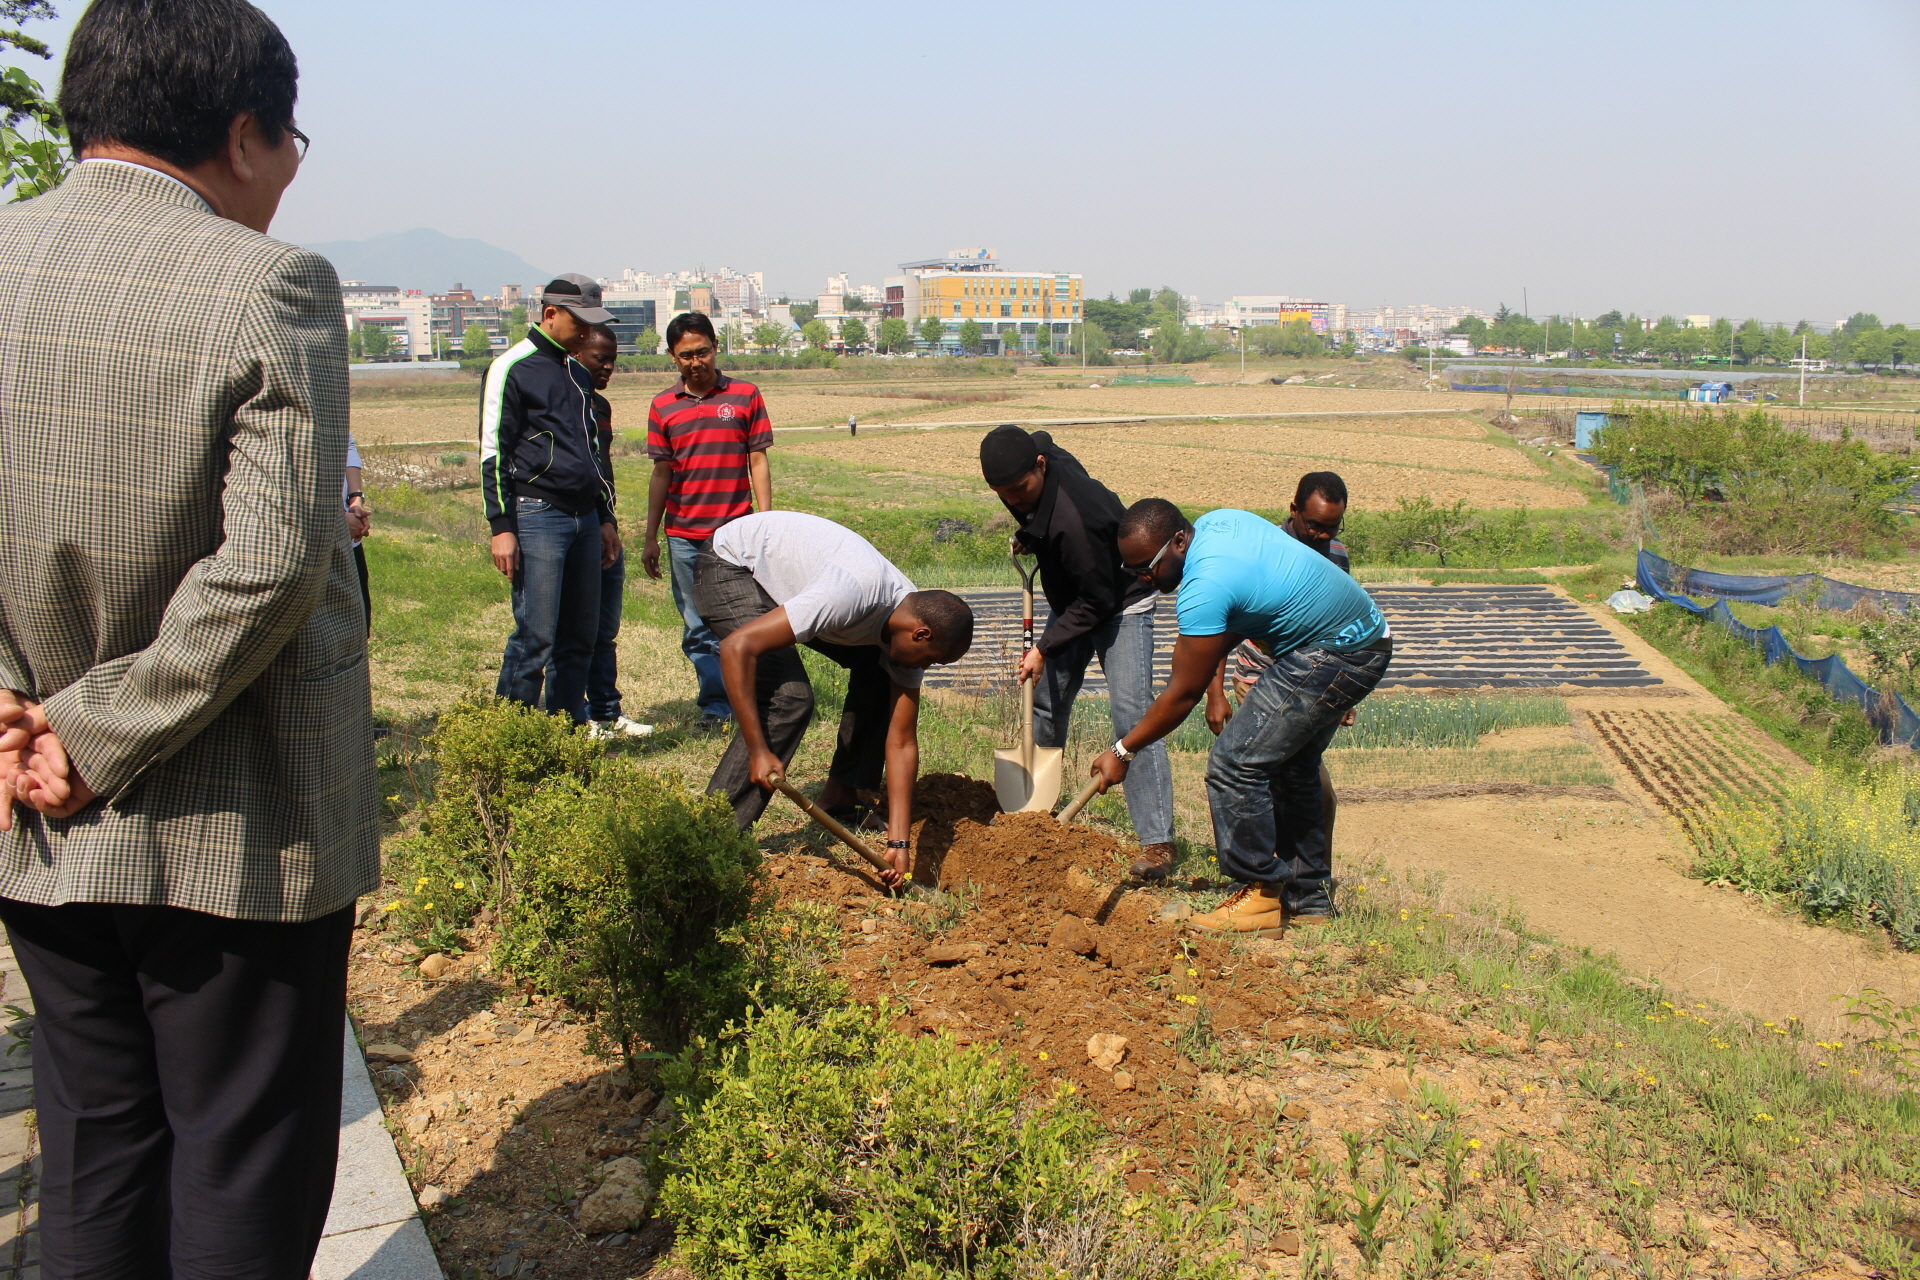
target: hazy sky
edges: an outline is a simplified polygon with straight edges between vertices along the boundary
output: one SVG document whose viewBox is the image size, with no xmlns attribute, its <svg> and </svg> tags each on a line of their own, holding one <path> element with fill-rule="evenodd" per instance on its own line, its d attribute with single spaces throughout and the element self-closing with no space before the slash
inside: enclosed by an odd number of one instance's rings
<svg viewBox="0 0 1920 1280">
<path fill-rule="evenodd" d="M 1909 0 L 1458 3 L 1022 3 L 658 4 L 618 0 L 265 0 L 302 61 L 300 123 L 315 145 L 274 226 L 288 240 L 350 239 L 423 226 L 494 242 L 546 268 L 603 274 L 721 264 L 766 271 L 772 288 L 811 296 L 834 271 L 874 284 L 905 260 L 986 244 L 1013 268 L 1081 271 L 1092 294 L 1163 284 L 1213 300 L 1234 293 L 1286 293 L 1348 303 L 1530 304 L 1533 313 L 1620 309 L 1831 321 L 1858 309 L 1920 322 L 1919 169 L 1908 152 L 1920 121 L 1920 7 Z M 33 28 L 62 41 L 78 0 L 57 0 L 63 20 Z"/>
</svg>

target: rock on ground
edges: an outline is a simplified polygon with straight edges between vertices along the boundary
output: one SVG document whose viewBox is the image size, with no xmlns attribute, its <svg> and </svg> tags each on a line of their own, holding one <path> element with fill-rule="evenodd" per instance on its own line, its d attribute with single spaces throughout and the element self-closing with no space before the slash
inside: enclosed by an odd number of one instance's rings
<svg viewBox="0 0 1920 1280">
<path fill-rule="evenodd" d="M 581 1204 L 575 1225 L 582 1234 L 592 1235 L 628 1229 L 644 1221 L 650 1212 L 654 1191 L 639 1162 L 631 1157 L 620 1157 L 601 1166 L 602 1185 Z"/>
</svg>

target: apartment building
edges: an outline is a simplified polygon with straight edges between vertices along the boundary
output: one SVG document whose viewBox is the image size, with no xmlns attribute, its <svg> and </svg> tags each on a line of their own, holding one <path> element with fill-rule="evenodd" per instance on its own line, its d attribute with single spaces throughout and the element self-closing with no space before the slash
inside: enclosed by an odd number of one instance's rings
<svg viewBox="0 0 1920 1280">
<path fill-rule="evenodd" d="M 443 353 L 453 355 L 459 353 L 468 326 L 478 324 L 487 333 L 490 350 L 496 353 L 506 350 L 507 342 L 498 298 L 480 297 L 457 282 L 447 293 L 431 296 L 431 335 Z"/>
<path fill-rule="evenodd" d="M 994 349 L 1033 348 L 1043 325 L 1054 343 L 1063 343 L 1082 318 L 1083 282 L 1079 273 L 1009 269 L 1000 263 L 992 249 L 962 249 L 943 257 L 899 264 L 903 275 L 889 278 L 880 304 L 884 307 L 900 306 L 900 315 L 915 327 L 928 316 L 943 320 L 948 336 L 942 347 L 957 348 L 959 327 L 968 321 L 976 322 Z"/>
<path fill-rule="evenodd" d="M 365 327 L 376 327 L 386 330 L 390 339 L 388 360 L 432 359 L 432 300 L 419 291 L 403 291 L 396 286 L 380 285 L 354 280 L 342 281 L 342 299 L 349 331 Z"/>
</svg>

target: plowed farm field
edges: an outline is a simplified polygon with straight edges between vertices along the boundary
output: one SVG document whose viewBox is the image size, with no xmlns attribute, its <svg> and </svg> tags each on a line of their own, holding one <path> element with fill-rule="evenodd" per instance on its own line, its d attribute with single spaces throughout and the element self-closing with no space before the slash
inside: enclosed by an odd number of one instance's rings
<svg viewBox="0 0 1920 1280">
<path fill-rule="evenodd" d="M 1477 419 L 1453 418 L 1332 419 L 1305 424 L 1179 423 L 1050 428 L 1052 436 L 1127 501 L 1155 495 L 1193 506 L 1284 507 L 1302 472 L 1336 469 L 1371 508 L 1390 506 L 1397 498 L 1424 495 L 1443 505 L 1460 499 L 1477 508 L 1584 506 L 1585 494 L 1553 482 L 1525 453 L 1484 439 L 1486 428 Z M 782 441 L 781 450 L 828 457 L 875 470 L 947 476 L 978 484 L 978 430 L 878 434 L 853 438 Z"/>
<path fill-rule="evenodd" d="M 1758 797 L 1778 794 L 1806 765 L 1767 739 L 1742 717 L 1725 714 L 1684 713 L 1665 710 L 1599 710 L 1588 712 L 1595 733 L 1638 786 L 1679 823 L 1697 846 L 1705 842 L 1710 806 L 1722 796 Z"/>
</svg>

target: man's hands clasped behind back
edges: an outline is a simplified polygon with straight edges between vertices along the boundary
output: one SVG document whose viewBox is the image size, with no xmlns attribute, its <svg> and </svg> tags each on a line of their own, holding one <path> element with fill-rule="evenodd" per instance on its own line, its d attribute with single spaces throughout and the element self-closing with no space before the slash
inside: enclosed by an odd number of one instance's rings
<svg viewBox="0 0 1920 1280">
<path fill-rule="evenodd" d="M 52 729 L 41 704 L 10 690 L 0 690 L 0 831 L 12 830 L 13 806 L 17 802 L 55 819 L 72 816 L 96 798 L 92 790 L 78 774 L 56 732 Z"/>
</svg>

